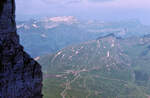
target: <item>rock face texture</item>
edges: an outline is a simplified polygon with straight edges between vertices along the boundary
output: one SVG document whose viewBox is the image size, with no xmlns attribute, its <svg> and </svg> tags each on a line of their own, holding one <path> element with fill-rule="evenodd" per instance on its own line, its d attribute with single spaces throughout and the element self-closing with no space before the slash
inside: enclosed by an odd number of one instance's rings
<svg viewBox="0 0 150 98">
<path fill-rule="evenodd" d="M 42 98 L 42 95 L 41 91 L 42 87 L 42 77 L 41 66 L 35 61 L 26 53 L 23 51 L 23 47 L 19 44 L 19 37 L 16 32 L 15 13 L 15 1 L 13 0 L 0 0 L 0 98 Z"/>
</svg>

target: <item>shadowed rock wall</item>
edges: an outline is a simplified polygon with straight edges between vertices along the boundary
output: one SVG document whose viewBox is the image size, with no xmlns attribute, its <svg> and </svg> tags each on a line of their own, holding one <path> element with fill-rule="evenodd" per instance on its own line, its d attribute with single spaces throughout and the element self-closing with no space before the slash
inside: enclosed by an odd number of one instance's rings
<svg viewBox="0 0 150 98">
<path fill-rule="evenodd" d="M 15 1 L 13 0 L 0 0 L 0 98 L 42 98 L 41 90 L 42 88 L 42 77 L 41 66 L 35 61 L 26 53 L 23 51 L 23 47 L 19 44 L 19 38 L 17 34 L 16 33 L 15 12 Z"/>
</svg>

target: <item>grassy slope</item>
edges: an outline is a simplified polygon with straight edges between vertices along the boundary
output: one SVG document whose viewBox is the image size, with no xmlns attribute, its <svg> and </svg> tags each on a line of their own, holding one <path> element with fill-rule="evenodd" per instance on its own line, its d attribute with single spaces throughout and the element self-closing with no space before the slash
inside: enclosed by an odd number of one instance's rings
<svg viewBox="0 0 150 98">
<path fill-rule="evenodd" d="M 137 80 L 135 75 L 135 71 L 137 71 L 141 74 L 150 76 L 148 62 L 149 54 L 147 53 L 144 57 L 140 57 L 143 52 L 147 51 L 148 42 L 147 44 L 145 40 L 141 41 L 140 38 L 121 40 L 115 38 L 110 36 L 99 39 L 87 42 L 79 45 L 73 46 L 68 47 L 54 54 L 46 56 L 40 58 L 39 62 L 43 65 L 43 72 L 47 75 L 54 75 L 54 77 L 46 77 L 44 80 L 44 85 L 43 92 L 45 98 L 59 98 L 64 89 L 66 91 L 62 94 L 67 98 L 146 98 L 149 93 L 149 80 Z M 70 70 L 74 73 L 63 73 L 67 71 L 65 70 Z M 57 78 L 56 75 L 63 75 Z"/>
</svg>

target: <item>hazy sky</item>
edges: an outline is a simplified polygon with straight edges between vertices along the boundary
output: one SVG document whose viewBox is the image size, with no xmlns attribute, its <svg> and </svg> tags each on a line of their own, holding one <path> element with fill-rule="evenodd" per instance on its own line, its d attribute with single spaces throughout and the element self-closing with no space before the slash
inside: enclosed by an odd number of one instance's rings
<svg viewBox="0 0 150 98">
<path fill-rule="evenodd" d="M 90 19 L 109 20 L 115 20 L 134 19 L 138 19 L 142 21 L 144 23 L 150 24 L 150 18 L 149 20 L 150 14 L 150 0 L 16 0 L 17 6 L 17 16 L 18 18 L 33 17 L 37 16 L 41 17 L 48 16 L 66 16 L 71 15 L 75 16 L 79 18 L 86 19 Z"/>
</svg>

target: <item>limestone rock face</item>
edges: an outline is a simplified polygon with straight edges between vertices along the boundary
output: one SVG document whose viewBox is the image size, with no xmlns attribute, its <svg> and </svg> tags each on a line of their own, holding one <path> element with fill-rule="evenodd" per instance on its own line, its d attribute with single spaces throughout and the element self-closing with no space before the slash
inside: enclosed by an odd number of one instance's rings
<svg viewBox="0 0 150 98">
<path fill-rule="evenodd" d="M 42 98 L 41 90 L 42 88 L 42 77 L 41 66 L 35 61 L 26 53 L 24 52 L 23 48 L 19 43 L 19 37 L 16 32 L 15 13 L 15 1 L 13 0 L 0 0 L 0 98 Z"/>
</svg>

